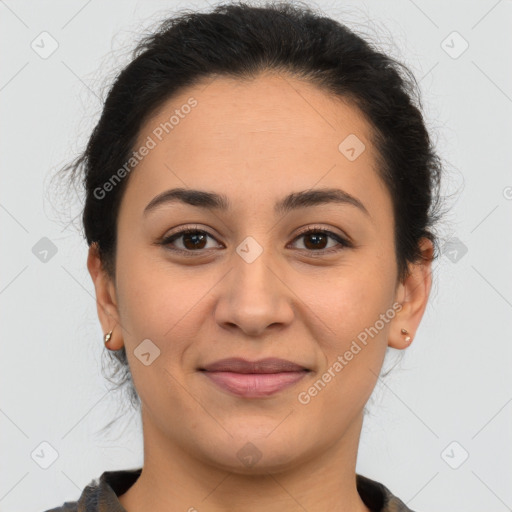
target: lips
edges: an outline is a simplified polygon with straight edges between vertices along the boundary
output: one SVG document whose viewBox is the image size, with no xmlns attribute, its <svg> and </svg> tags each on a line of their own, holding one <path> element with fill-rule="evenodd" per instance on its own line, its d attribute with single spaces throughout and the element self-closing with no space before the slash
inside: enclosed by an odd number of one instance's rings
<svg viewBox="0 0 512 512">
<path fill-rule="evenodd" d="M 268 358 L 257 361 L 250 361 L 240 358 L 230 358 L 218 361 L 199 369 L 208 379 L 225 392 L 245 398 L 260 398 L 272 395 L 295 384 L 307 375 L 310 370 L 298 364 L 286 360 L 275 358 Z"/>
<path fill-rule="evenodd" d="M 217 361 L 202 368 L 199 370 L 213 372 L 229 372 L 245 374 L 264 374 L 290 372 L 297 372 L 309 370 L 305 367 L 287 360 L 276 358 L 267 358 L 256 361 L 249 361 L 242 358 L 230 358 Z"/>
</svg>

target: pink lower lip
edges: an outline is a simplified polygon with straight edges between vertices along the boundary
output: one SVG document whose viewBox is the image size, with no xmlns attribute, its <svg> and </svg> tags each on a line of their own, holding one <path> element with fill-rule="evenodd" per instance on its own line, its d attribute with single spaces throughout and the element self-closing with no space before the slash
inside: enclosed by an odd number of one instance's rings
<svg viewBox="0 0 512 512">
<path fill-rule="evenodd" d="M 304 377 L 308 373 L 307 371 L 287 372 L 263 374 L 245 374 L 230 372 L 212 372 L 204 371 L 203 373 L 221 388 L 239 396 L 247 397 L 247 398 L 268 396 L 294 384 Z"/>
</svg>

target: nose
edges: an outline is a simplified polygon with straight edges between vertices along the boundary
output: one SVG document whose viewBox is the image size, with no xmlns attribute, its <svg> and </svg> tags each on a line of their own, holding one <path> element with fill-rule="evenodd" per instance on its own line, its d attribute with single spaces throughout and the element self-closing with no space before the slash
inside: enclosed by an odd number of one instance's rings
<svg viewBox="0 0 512 512">
<path fill-rule="evenodd" d="M 237 254 L 233 254 L 233 267 L 226 277 L 222 281 L 215 313 L 216 321 L 222 328 L 232 330 L 239 329 L 248 336 L 262 336 L 268 328 L 274 329 L 283 328 L 291 323 L 294 317 L 293 300 L 293 293 L 286 281 L 286 277 L 282 267 L 272 259 L 270 254 L 265 251 L 250 264 Z"/>
</svg>

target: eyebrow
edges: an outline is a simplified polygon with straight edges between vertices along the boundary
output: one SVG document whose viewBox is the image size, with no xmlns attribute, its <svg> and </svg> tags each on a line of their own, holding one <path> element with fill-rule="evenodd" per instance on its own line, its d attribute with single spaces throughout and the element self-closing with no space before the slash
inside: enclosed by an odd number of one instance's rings
<svg viewBox="0 0 512 512">
<path fill-rule="evenodd" d="M 274 206 L 274 211 L 276 215 L 281 215 L 297 209 L 333 203 L 351 205 L 357 208 L 369 217 L 371 217 L 368 211 L 360 200 L 343 190 L 334 188 L 325 188 L 321 189 L 313 189 L 292 193 L 277 202 Z M 229 211 L 232 205 L 226 195 L 194 189 L 175 188 L 163 192 L 153 198 L 145 208 L 143 214 L 146 215 L 151 211 L 165 204 L 177 202 L 205 209 L 221 211 Z"/>
</svg>

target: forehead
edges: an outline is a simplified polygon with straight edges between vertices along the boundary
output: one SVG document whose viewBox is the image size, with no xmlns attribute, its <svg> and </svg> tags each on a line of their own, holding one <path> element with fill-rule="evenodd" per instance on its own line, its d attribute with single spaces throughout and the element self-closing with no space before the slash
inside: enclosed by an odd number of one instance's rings
<svg viewBox="0 0 512 512">
<path fill-rule="evenodd" d="M 303 190 L 318 186 L 327 187 L 341 186 L 351 194 L 361 197 L 386 192 L 376 172 L 377 161 L 375 150 L 371 142 L 372 130 L 366 119 L 355 106 L 313 85 L 289 76 L 267 73 L 250 80 L 241 80 L 224 76 L 210 77 L 202 82 L 183 90 L 164 103 L 158 110 L 141 128 L 135 149 L 144 145 L 151 139 L 153 147 L 139 163 L 130 179 L 129 189 L 135 187 L 141 196 L 148 197 L 175 186 L 208 189 L 213 191 L 228 188 L 236 198 L 253 198 L 266 192 L 267 197 L 282 197 L 292 189 Z"/>
<path fill-rule="evenodd" d="M 154 132 L 155 139 L 174 139 L 167 142 L 175 149 L 179 146 L 189 148 L 201 147 L 203 151 L 223 149 L 224 145 L 234 149 L 249 150 L 262 143 L 269 149 L 304 151 L 319 149 L 339 154 L 340 136 L 352 134 L 356 135 L 362 140 L 368 140 L 372 129 L 360 111 L 346 101 L 311 84 L 289 76 L 266 73 L 249 80 L 243 80 L 222 76 L 206 79 L 201 83 L 180 92 L 161 106 L 148 122 L 141 127 L 139 142 Z M 299 143 L 307 140 L 311 142 L 302 148 Z M 197 104 L 193 107 L 188 107 L 192 101 Z M 217 145 L 220 141 L 224 142 L 222 148 Z"/>
</svg>

